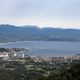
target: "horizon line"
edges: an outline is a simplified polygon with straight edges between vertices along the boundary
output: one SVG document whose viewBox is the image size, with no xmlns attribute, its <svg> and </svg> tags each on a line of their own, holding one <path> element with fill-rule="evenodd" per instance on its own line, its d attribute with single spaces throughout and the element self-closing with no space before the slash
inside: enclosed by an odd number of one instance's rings
<svg viewBox="0 0 80 80">
<path fill-rule="evenodd" d="M 68 27 L 63 26 L 65 27 L 61 26 L 63 27 L 59 26 L 60 27 L 56 26 L 41 26 L 29 24 L 20 24 L 22 25 L 12 24 L 2 23 L 1 25 L 0 23 L 0 27 L 2 25 L 8 25 L 16 27 L 28 27 L 26 26 L 32 27 L 41 28 L 39 29 L 46 28 L 52 28 L 65 29 L 76 29 L 80 30 L 80 28 L 76 28 Z"/>
</svg>

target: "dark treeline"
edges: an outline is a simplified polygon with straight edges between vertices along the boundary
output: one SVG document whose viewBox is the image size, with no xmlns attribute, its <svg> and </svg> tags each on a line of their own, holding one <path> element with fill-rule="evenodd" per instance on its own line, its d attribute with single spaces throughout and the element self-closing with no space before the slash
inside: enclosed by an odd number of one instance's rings
<svg viewBox="0 0 80 80">
<path fill-rule="evenodd" d="M 45 63 L 44 64 L 38 63 L 34 63 L 33 61 L 29 61 L 28 63 L 28 61 L 24 63 L 20 62 L 14 62 L 16 61 L 9 62 L 1 61 L 0 64 L 0 80 L 80 80 L 80 63 L 79 62 L 77 63 L 78 62 L 74 63 L 76 62 L 71 63 L 66 67 L 64 62 L 64 65 L 62 67 L 64 68 L 60 69 L 62 68 L 59 69 L 55 68 L 57 69 L 51 68 L 50 69 L 50 65 Z M 32 68 L 28 69 L 30 68 L 26 68 L 26 64 L 27 66 L 30 65 L 33 64 L 36 66 L 33 66 L 33 70 Z M 43 75 L 48 71 L 50 71 L 49 75 Z M 60 67 L 62 65 L 61 63 Z M 38 66 L 39 69 L 37 69 Z M 42 68 L 42 69 L 39 68 L 43 67 Z"/>
<path fill-rule="evenodd" d="M 39 80 L 80 80 L 80 64 L 75 64 L 74 66 L 73 64 L 69 70 L 63 70 L 59 73 L 58 74 L 54 74 L 53 72 L 47 77 L 40 78 Z"/>
</svg>

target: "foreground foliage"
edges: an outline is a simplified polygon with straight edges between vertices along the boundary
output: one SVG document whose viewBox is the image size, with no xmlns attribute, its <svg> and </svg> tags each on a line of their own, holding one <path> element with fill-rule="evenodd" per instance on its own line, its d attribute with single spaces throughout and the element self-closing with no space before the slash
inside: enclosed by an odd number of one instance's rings
<svg viewBox="0 0 80 80">
<path fill-rule="evenodd" d="M 7 62 L 3 61 L 5 62 L 1 61 L 0 64 L 0 80 L 80 80 L 80 62 L 75 61 L 70 63 L 57 63 L 54 65 L 49 63 L 43 62 L 36 62 L 32 61 L 28 60 L 30 61 L 27 60 L 27 61 L 23 63 L 24 62 L 14 61 Z"/>
</svg>

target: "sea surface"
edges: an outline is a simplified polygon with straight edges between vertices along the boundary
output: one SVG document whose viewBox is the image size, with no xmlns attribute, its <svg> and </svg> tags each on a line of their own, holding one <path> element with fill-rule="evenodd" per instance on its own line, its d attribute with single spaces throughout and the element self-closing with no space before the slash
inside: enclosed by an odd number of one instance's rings
<svg viewBox="0 0 80 80">
<path fill-rule="evenodd" d="M 26 48 L 30 50 L 25 53 L 26 54 L 32 56 L 70 56 L 78 54 L 80 54 L 80 42 L 71 42 L 57 41 L 20 41 L 16 42 L 12 42 L 4 43 L 0 43 L 0 48 Z"/>
</svg>

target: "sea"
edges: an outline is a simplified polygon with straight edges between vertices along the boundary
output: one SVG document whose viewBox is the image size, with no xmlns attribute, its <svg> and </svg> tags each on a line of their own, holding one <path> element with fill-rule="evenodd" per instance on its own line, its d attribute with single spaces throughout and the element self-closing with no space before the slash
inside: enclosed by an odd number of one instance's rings
<svg viewBox="0 0 80 80">
<path fill-rule="evenodd" d="M 27 53 L 25 53 L 26 55 L 35 56 L 49 56 L 47 57 L 51 56 L 49 57 L 54 56 L 70 56 L 78 54 L 80 54 L 80 42 L 73 42 L 59 41 L 20 41 L 16 42 L 12 42 L 4 43 L 0 43 L 0 48 L 25 48 L 29 50 L 25 52 Z"/>
</svg>

